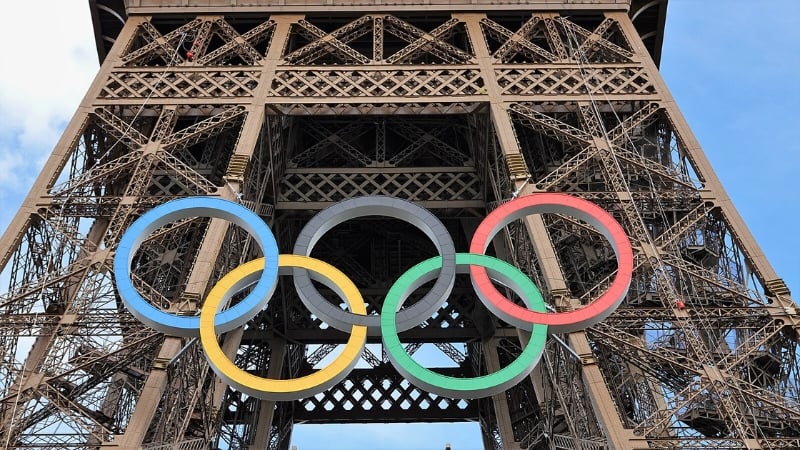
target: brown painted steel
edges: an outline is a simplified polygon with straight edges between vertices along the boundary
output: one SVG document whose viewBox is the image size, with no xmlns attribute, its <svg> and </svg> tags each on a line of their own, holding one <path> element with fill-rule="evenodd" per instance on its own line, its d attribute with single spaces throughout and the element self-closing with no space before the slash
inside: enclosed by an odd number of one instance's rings
<svg viewBox="0 0 800 450">
<path fill-rule="evenodd" d="M 798 309 L 731 203 L 657 71 L 666 2 L 614 0 L 460 1 L 333 2 L 92 0 L 101 69 L 14 220 L 0 239 L 1 262 L 8 281 L 0 306 L 0 445 L 10 448 L 91 448 L 196 449 L 216 447 L 286 449 L 295 423 L 450 421 L 478 421 L 486 449 L 800 448 Z M 110 275 L 113 252 L 121 233 L 141 212 L 175 197 L 213 195 L 244 203 L 272 226 L 284 252 L 314 211 L 355 195 L 378 194 L 407 198 L 436 212 L 464 252 L 474 227 L 487 211 L 516 195 L 541 191 L 568 192 L 596 202 L 613 213 L 633 239 L 635 258 L 634 283 L 624 305 L 600 325 L 549 340 L 543 361 L 531 377 L 505 394 L 480 401 L 449 401 L 408 387 L 382 355 L 366 350 L 362 358 L 373 370 L 359 370 L 330 392 L 294 403 L 254 401 L 226 388 L 209 370 L 196 342 L 154 334 L 121 309 Z M 217 220 L 186 220 L 152 234 L 134 261 L 138 287 L 160 306 L 192 315 L 213 283 L 240 262 L 259 256 L 242 230 Z M 514 222 L 493 242 L 494 252 L 529 273 L 555 308 L 577 307 L 602 292 L 615 266 L 612 251 L 597 232 L 567 217 L 545 216 Z M 309 315 L 285 282 L 268 308 L 244 330 L 225 335 L 223 347 L 230 356 L 263 376 L 295 376 L 311 370 L 346 338 Z M 372 312 L 399 273 L 436 252 L 414 229 L 387 219 L 353 221 L 328 232 L 314 254 L 339 266 L 358 284 Z M 430 342 L 459 367 L 445 370 L 472 377 L 513 361 L 526 339 L 476 305 L 468 280 L 457 280 L 451 299 L 425 326 L 408 332 L 408 353 Z"/>
</svg>

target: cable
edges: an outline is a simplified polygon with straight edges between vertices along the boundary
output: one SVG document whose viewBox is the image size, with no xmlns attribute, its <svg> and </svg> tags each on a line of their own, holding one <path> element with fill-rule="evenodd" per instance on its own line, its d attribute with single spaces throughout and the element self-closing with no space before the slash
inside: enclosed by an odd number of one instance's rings
<svg viewBox="0 0 800 450">
<path fill-rule="evenodd" d="M 98 160 L 102 160 L 105 156 L 109 154 L 122 139 L 125 138 L 132 128 L 134 123 L 156 91 L 158 87 L 163 81 L 167 73 L 167 69 L 173 66 L 179 51 L 182 47 L 187 36 L 187 32 L 183 32 L 179 41 L 172 55 L 170 60 L 166 66 L 163 67 L 166 69 L 161 72 L 159 78 L 153 86 L 149 93 L 128 125 L 127 129 Z"/>
<path fill-rule="evenodd" d="M 614 166 L 618 174 L 623 174 L 623 172 L 614 148 L 614 144 L 610 140 L 608 131 L 603 120 L 595 99 L 592 93 L 582 58 L 588 63 L 588 58 L 584 52 L 580 50 L 580 44 L 573 28 L 568 25 L 565 25 L 571 39 L 567 40 L 571 53 L 576 56 L 576 61 L 578 65 L 594 115 L 602 132 L 610 153 Z M 639 222 L 637 225 L 642 227 L 644 236 L 638 236 L 639 239 L 646 239 L 647 244 L 650 248 L 658 261 L 659 265 L 657 270 L 661 270 L 664 263 L 652 237 L 647 230 L 647 226 L 642 219 L 642 213 L 637 204 L 633 199 L 633 195 L 629 185 L 623 175 L 620 179 L 621 186 L 631 199 L 631 204 L 636 214 L 637 218 L 628 218 L 628 220 L 635 220 Z M 673 283 L 667 283 L 669 287 L 665 286 L 674 297 L 673 302 L 678 299 L 677 293 L 674 289 Z M 622 122 L 616 112 L 612 107 L 615 116 L 621 125 Z M 633 142 L 628 135 L 627 131 L 623 127 L 623 131 L 631 143 Z M 572 45 L 572 39 L 578 47 L 577 53 Z M 656 187 L 650 178 L 651 186 Z M 606 95 L 604 89 L 602 94 Z"/>
<path fill-rule="evenodd" d="M 128 137 L 128 133 L 133 129 L 133 125 L 157 90 L 158 86 L 162 83 L 167 74 L 169 68 L 173 66 L 175 62 L 180 49 L 187 37 L 187 33 L 183 32 L 168 63 L 160 73 L 158 78 L 145 99 L 142 102 L 132 120 L 128 123 L 128 127 L 116 141 L 102 154 L 95 159 L 99 164 L 124 138 Z M 80 178 L 89 178 L 97 167 L 95 166 L 88 169 Z M 68 194 L 66 200 L 68 201 L 71 195 Z"/>
</svg>

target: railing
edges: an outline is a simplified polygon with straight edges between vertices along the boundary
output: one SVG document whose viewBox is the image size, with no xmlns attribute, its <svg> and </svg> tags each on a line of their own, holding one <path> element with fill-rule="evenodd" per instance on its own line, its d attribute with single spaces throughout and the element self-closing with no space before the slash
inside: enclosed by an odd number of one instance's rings
<svg viewBox="0 0 800 450">
<path fill-rule="evenodd" d="M 195 439 L 187 440 L 178 443 L 166 444 L 143 445 L 140 450 L 204 450 L 210 447 L 204 438 Z"/>
<path fill-rule="evenodd" d="M 500 3 L 505 7 L 516 5 L 525 5 L 525 9 L 542 8 L 568 8 L 572 6 L 577 6 L 594 9 L 608 8 L 609 5 L 625 9 L 629 8 L 631 0 L 506 0 Z M 276 7 L 284 8 L 294 6 L 306 10 L 313 7 L 332 9 L 339 7 L 368 6 L 373 7 L 376 3 L 371 0 L 302 0 L 260 0 L 246 2 L 247 7 L 253 8 Z M 498 4 L 497 0 L 393 0 L 390 4 L 395 7 L 418 6 L 422 5 L 447 9 L 472 9 L 482 6 L 491 6 L 496 8 Z M 211 10 L 215 8 L 208 3 L 220 5 L 225 2 L 210 2 L 206 0 L 125 0 L 125 7 L 129 12 L 134 8 L 201 8 L 205 10 Z M 217 7 L 230 9 L 235 7 L 229 5 Z"/>
</svg>

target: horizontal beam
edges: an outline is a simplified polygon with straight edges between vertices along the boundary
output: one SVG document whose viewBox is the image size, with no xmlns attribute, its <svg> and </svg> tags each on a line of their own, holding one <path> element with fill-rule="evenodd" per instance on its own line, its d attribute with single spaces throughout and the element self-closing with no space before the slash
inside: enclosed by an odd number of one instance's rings
<svg viewBox="0 0 800 450">
<path fill-rule="evenodd" d="M 454 200 L 450 201 L 420 201 L 415 203 L 425 208 L 432 209 L 453 209 L 476 208 L 485 208 L 485 202 L 481 200 L 467 200 L 461 201 Z M 333 201 L 329 202 L 277 202 L 276 210 L 302 210 L 307 211 L 320 210 L 330 206 L 338 201 Z"/>
<path fill-rule="evenodd" d="M 205 14 L 261 12 L 307 12 L 358 11 L 373 10 L 377 7 L 390 11 L 410 11 L 417 12 L 421 9 L 428 11 L 466 11 L 509 10 L 570 11 L 628 11 L 630 7 L 630 0 L 572 0 L 568 3 L 561 0 L 508 0 L 499 4 L 494 0 L 394 0 L 390 2 L 360 0 L 340 0 L 331 2 L 324 0 L 260 0 L 247 2 L 247 6 L 224 0 L 125 0 L 126 10 L 129 15 L 144 14 L 186 13 Z"/>
<path fill-rule="evenodd" d="M 392 108 L 387 103 L 422 106 L 439 104 L 444 105 L 462 103 L 488 103 L 489 99 L 487 95 L 475 95 L 473 96 L 445 97 L 440 96 L 432 97 L 322 97 L 318 98 L 306 97 L 272 97 L 268 98 L 267 104 L 278 105 L 283 108 L 293 105 L 304 105 L 322 110 L 326 110 L 341 104 L 360 105 L 378 105 L 373 109 Z M 197 105 L 220 104 L 232 105 L 239 104 L 247 105 L 253 103 L 252 98 L 246 97 L 203 97 L 199 98 L 183 97 L 152 98 L 147 101 L 148 105 Z M 509 103 L 546 100 L 550 102 L 568 102 L 591 101 L 591 97 L 585 94 L 575 95 L 559 95 L 545 96 L 530 94 L 532 95 L 502 95 L 503 100 Z M 604 100 L 612 103 L 636 101 L 654 101 L 659 99 L 658 95 L 614 94 L 604 95 Z M 142 98 L 116 98 L 98 99 L 92 102 L 92 106 L 130 105 L 139 107 L 142 103 Z"/>
<path fill-rule="evenodd" d="M 453 328 L 444 329 L 440 328 L 416 328 L 399 334 L 403 343 L 461 343 L 474 341 L 479 334 L 475 328 Z M 305 344 L 345 344 L 350 334 L 331 328 L 325 329 L 307 329 L 287 330 L 284 335 L 288 341 Z M 269 342 L 273 337 L 260 330 L 245 330 L 243 335 L 241 343 L 250 345 Z M 517 337 L 517 330 L 513 328 L 497 328 L 494 333 L 494 337 Z M 380 337 L 369 337 L 367 343 L 380 343 Z"/>
<path fill-rule="evenodd" d="M 312 174 L 316 173 L 323 174 L 365 174 L 398 173 L 402 174 L 421 173 L 439 174 L 440 173 L 475 173 L 475 168 L 471 166 L 455 167 L 442 167 L 427 166 L 423 167 L 366 167 L 344 168 L 335 168 L 337 167 L 316 169 L 310 168 L 300 168 L 286 169 L 285 174 Z"/>
</svg>

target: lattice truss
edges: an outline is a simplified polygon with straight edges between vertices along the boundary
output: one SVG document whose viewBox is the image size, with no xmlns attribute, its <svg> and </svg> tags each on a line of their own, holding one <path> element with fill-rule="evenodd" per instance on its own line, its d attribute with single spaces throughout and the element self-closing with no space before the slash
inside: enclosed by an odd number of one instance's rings
<svg viewBox="0 0 800 450">
<path fill-rule="evenodd" d="M 676 437 L 658 442 L 667 449 L 673 446 L 710 445 L 712 438 L 728 438 L 712 445 L 727 445 L 735 439 L 762 439 L 762 445 L 783 445 L 783 441 L 769 439 L 798 434 L 797 349 L 796 333 L 768 309 L 782 292 L 761 284 L 737 233 L 718 206 L 702 196 L 705 177 L 699 173 L 668 112 L 657 103 L 629 103 L 621 110 L 609 102 L 555 104 L 515 103 L 509 106 L 524 157 L 532 169 L 530 181 L 540 190 L 572 192 L 597 202 L 616 214 L 640 248 L 657 250 L 653 257 L 637 256 L 634 283 L 624 305 L 610 318 L 587 332 L 599 365 L 625 424 L 646 438 Z M 546 220 L 572 298 L 583 299 L 595 297 L 614 268 L 614 258 L 607 245 L 583 224 L 558 215 Z"/>
<path fill-rule="evenodd" d="M 210 195 L 224 185 L 223 176 L 246 113 L 240 105 L 150 105 L 133 107 L 99 106 L 86 114 L 69 146 L 68 156 L 51 175 L 51 184 L 18 234 L 16 247 L 6 254 L 10 290 L 2 298 L 2 314 L 8 318 L 2 327 L 3 351 L 2 395 L 3 439 L 4 445 L 57 448 L 78 447 L 105 442 L 124 431 L 148 374 L 152 370 L 162 338 L 129 315 L 120 304 L 111 277 L 110 253 L 121 233 L 140 212 L 168 200 L 189 195 Z M 184 290 L 207 220 L 188 220 L 168 226 L 151 235 L 134 263 L 137 268 L 135 283 L 152 300 L 164 308 L 178 308 L 190 301 Z M 198 391 L 196 368 L 204 366 L 196 348 L 170 368 L 177 381 Z M 38 374 L 20 383 L 19 374 L 28 372 Z"/>
<path fill-rule="evenodd" d="M 676 111 L 666 109 L 657 101 L 614 102 L 600 87 L 601 95 L 573 102 L 512 102 L 508 108 L 530 176 L 529 181 L 538 190 L 574 193 L 597 202 L 616 214 L 639 249 L 632 288 L 624 305 L 612 317 L 588 331 L 593 351 L 625 426 L 637 435 L 660 440 L 649 444 L 660 448 L 703 446 L 743 446 L 746 440 L 758 440 L 763 447 L 795 445 L 780 438 L 799 434 L 797 334 L 783 319 L 770 313 L 769 307 L 789 291 L 778 281 L 770 283 L 761 276 L 730 217 L 702 192 L 712 175 L 701 172 L 674 119 Z M 586 225 L 558 215 L 544 220 L 565 277 L 569 296 L 584 302 L 601 291 L 613 269 L 613 253 Z M 592 64 L 607 59 L 621 60 L 631 56 L 609 42 L 589 49 L 581 31 L 566 26 L 567 51 L 578 59 L 578 71 L 586 84 L 587 95 L 604 82 L 593 77 Z M 545 53 L 517 45 L 518 57 L 545 58 Z M 602 37 L 607 20 L 595 32 Z M 494 55 L 504 55 L 501 45 Z"/>
<path fill-rule="evenodd" d="M 800 446 L 798 316 L 784 283 L 774 276 L 726 200 L 624 14 L 431 13 L 421 16 L 399 14 L 164 16 L 130 18 L 106 60 L 88 106 L 79 110 L 18 216 L 3 237 L 2 278 L 8 287 L 0 300 L 0 444 L 8 448 L 95 448 L 107 443 L 152 449 L 249 448 L 288 449 L 294 423 L 441 421 L 478 421 L 485 448 L 600 449 L 612 445 L 609 427 L 627 437 L 623 448 L 796 448 Z M 378 346 L 369 344 L 356 371 L 330 391 L 297 402 L 267 403 L 225 388 L 208 369 L 197 341 L 159 336 L 128 315 L 115 293 L 111 263 L 120 234 L 144 211 L 173 198 L 200 195 L 220 196 L 247 204 L 274 228 L 282 252 L 290 252 L 297 233 L 316 210 L 353 195 L 380 194 L 409 199 L 433 210 L 451 231 L 459 251 L 466 251 L 471 231 L 485 213 L 517 192 L 567 192 L 592 200 L 613 213 L 631 236 L 636 255 L 634 282 L 626 301 L 612 317 L 583 333 L 550 337 L 540 365 L 530 377 L 501 396 L 473 401 L 441 398 L 413 387 L 393 370 Z M 213 283 L 238 264 L 261 255 L 243 230 L 205 218 L 172 223 L 151 234 L 133 260 L 134 284 L 160 308 L 194 314 Z M 562 310 L 588 302 L 605 288 L 616 267 L 611 249 L 589 225 L 565 216 L 546 215 L 537 221 L 514 221 L 494 243 L 493 253 L 512 261 L 546 291 L 547 302 Z M 303 309 L 289 280 L 282 280 L 270 305 L 242 330 L 225 335 L 223 346 L 240 366 L 262 376 L 299 376 L 322 366 L 346 338 Z M 517 333 L 481 308 L 467 279 L 458 279 L 454 293 L 439 312 L 404 337 L 409 354 L 438 355 L 442 373 L 477 376 L 507 365 L 522 351 Z M 362 219 L 336 226 L 320 241 L 313 255 L 340 267 L 360 287 L 373 315 L 396 276 L 436 251 L 417 230 L 394 220 Z"/>
</svg>

